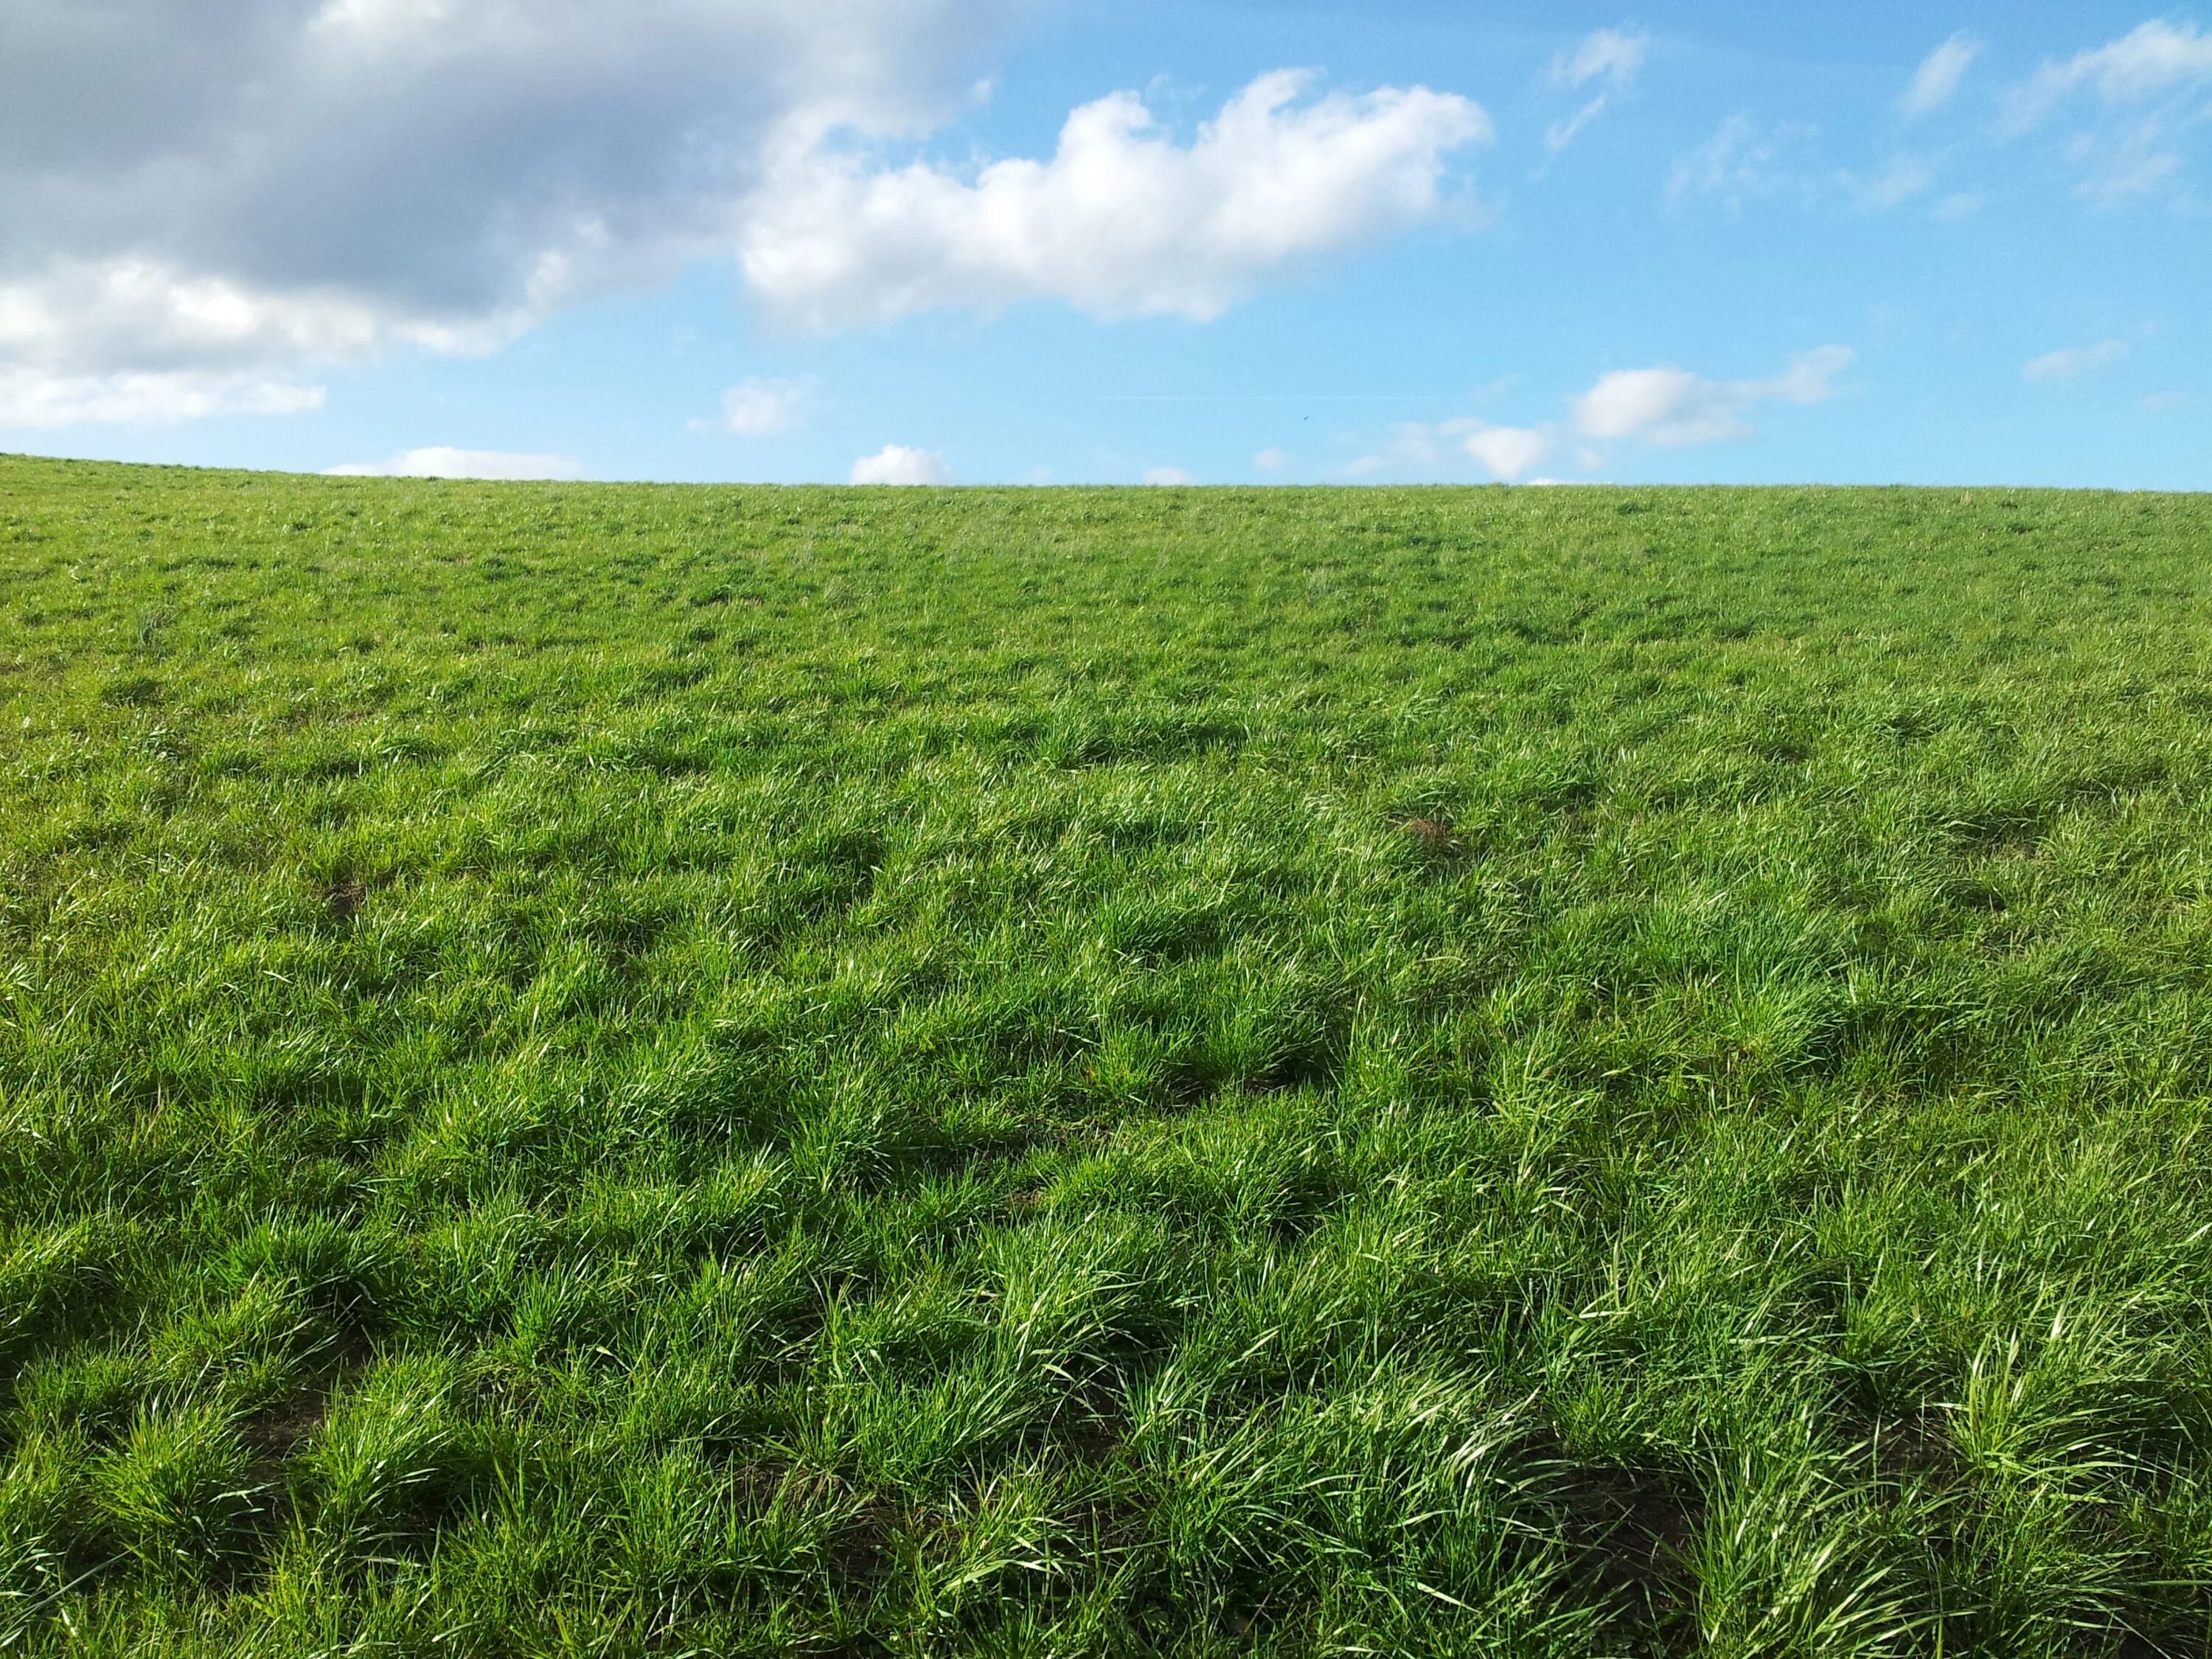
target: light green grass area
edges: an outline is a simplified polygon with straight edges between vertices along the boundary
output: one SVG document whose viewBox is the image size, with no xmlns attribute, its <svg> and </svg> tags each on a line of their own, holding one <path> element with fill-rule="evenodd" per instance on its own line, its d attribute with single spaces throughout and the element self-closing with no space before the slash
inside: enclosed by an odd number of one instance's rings
<svg viewBox="0 0 2212 1659">
<path fill-rule="evenodd" d="M 2212 500 L 1953 491 L 841 491 L 308 480 L 0 460 L 0 1634 L 22 1652 L 467 1655 L 2204 1654 L 2212 1633 Z"/>
</svg>

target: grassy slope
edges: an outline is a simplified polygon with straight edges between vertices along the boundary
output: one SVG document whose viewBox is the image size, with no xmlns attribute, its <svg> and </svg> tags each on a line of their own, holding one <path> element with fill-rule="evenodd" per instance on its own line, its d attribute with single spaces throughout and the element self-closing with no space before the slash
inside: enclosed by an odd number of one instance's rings
<svg viewBox="0 0 2212 1659">
<path fill-rule="evenodd" d="M 0 1633 L 78 1652 L 992 1652 L 2205 1651 L 2212 1555 L 2207 1064 L 2212 1058 L 2212 501 L 1841 492 L 872 492 L 514 486 L 280 479 L 15 461 L 0 471 Z"/>
</svg>

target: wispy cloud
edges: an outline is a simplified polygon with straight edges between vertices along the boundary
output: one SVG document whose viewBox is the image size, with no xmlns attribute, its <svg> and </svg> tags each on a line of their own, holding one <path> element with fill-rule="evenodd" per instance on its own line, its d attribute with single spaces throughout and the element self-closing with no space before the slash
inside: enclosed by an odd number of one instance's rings
<svg viewBox="0 0 2212 1659">
<path fill-rule="evenodd" d="M 2130 350 L 2125 342 L 2114 337 L 2085 347 L 2055 350 L 2032 360 L 2022 369 L 2023 379 L 2031 382 L 2068 381 L 2119 364 L 2126 360 Z"/>
<path fill-rule="evenodd" d="M 1647 62 L 1650 43 L 1648 33 L 1626 27 L 1619 28 L 1601 28 L 1586 37 L 1572 54 L 1564 54 L 1554 62 L 1552 76 L 1555 84 L 1577 89 L 1599 81 L 1614 89 L 1621 89 L 1632 83 Z"/>
<path fill-rule="evenodd" d="M 1936 165 L 1923 156 L 1901 154 L 1893 157 L 1882 172 L 1863 181 L 1855 181 L 1855 193 L 1860 206 L 1868 212 L 1887 211 L 1923 193 L 1934 185 L 1938 175 Z"/>
<path fill-rule="evenodd" d="M 2192 25 L 2154 20 L 2100 47 L 2050 62 L 2007 94 L 1999 125 L 2000 137 L 2020 139 L 2083 98 L 2093 101 L 2098 118 L 2068 139 L 2063 153 L 2081 174 L 2075 193 L 2101 205 L 2116 208 L 2169 190 L 2178 184 L 2185 166 L 2179 136 L 2212 114 L 2206 95 L 2212 88 L 2212 38 Z"/>
<path fill-rule="evenodd" d="M 1572 53 L 1564 53 L 1553 62 L 1551 78 L 1556 87 L 1577 91 L 1596 86 L 1598 89 L 1570 118 L 1553 125 L 1547 131 L 1547 145 L 1553 155 L 1561 153 L 1608 108 L 1613 100 L 1631 88 L 1647 61 L 1650 40 L 1647 33 L 1625 27 L 1599 29 L 1587 37 Z"/>
<path fill-rule="evenodd" d="M 2081 52 L 2065 62 L 2047 62 L 2027 82 L 2014 88 L 2004 101 L 2003 130 L 2014 135 L 2032 130 L 2075 94 L 2087 90 L 2109 106 L 2138 106 L 2212 84 L 2212 39 L 2192 26 L 2154 20 L 2102 47 Z"/>
<path fill-rule="evenodd" d="M 1682 207 L 1698 200 L 1716 202 L 1732 213 L 1756 200 L 1783 199 L 1808 209 L 1835 204 L 1870 214 L 1888 211 L 1929 191 L 1939 180 L 1948 153 L 1895 152 L 1875 172 L 1825 165 L 1814 148 L 1820 131 L 1803 123 L 1766 123 L 1744 112 L 1728 118 L 1705 143 L 1676 157 L 1668 172 L 1665 194 L 1670 205 Z"/>
<path fill-rule="evenodd" d="M 1716 198 L 1733 210 L 1752 198 L 1792 193 L 1809 201 L 1819 193 L 1818 179 L 1789 159 L 1816 135 L 1816 129 L 1802 124 L 1764 125 L 1747 112 L 1729 117 L 1705 143 L 1677 157 L 1670 168 L 1666 190 L 1668 201 L 1678 204 L 1698 197 Z"/>
<path fill-rule="evenodd" d="M 1900 102 L 1900 112 L 1906 121 L 1921 119 L 1949 104 L 1957 95 L 1966 75 L 1984 50 L 1981 40 L 1963 30 L 1938 47 L 1921 64 Z"/>
</svg>

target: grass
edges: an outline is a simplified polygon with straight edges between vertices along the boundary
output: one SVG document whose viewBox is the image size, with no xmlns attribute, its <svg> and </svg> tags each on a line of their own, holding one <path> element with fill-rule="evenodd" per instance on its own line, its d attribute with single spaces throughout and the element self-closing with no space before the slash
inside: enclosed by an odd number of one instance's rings
<svg viewBox="0 0 2212 1659">
<path fill-rule="evenodd" d="M 0 1631 L 16 1652 L 285 1655 L 2200 1655 L 2212 1650 L 2212 500 L 1974 491 L 835 491 L 305 480 L 12 460 L 0 463 Z"/>
</svg>

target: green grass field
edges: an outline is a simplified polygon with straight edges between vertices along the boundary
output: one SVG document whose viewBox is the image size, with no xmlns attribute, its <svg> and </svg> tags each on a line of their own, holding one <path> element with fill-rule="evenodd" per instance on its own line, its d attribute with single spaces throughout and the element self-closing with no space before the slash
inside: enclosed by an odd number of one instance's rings
<svg viewBox="0 0 2212 1659">
<path fill-rule="evenodd" d="M 2212 1630 L 2212 498 L 1849 491 L 899 491 L 459 484 L 280 478 L 11 459 L 0 464 L 0 1622 L 9 1652 L 266 1655 L 2206 1654 Z"/>
</svg>

